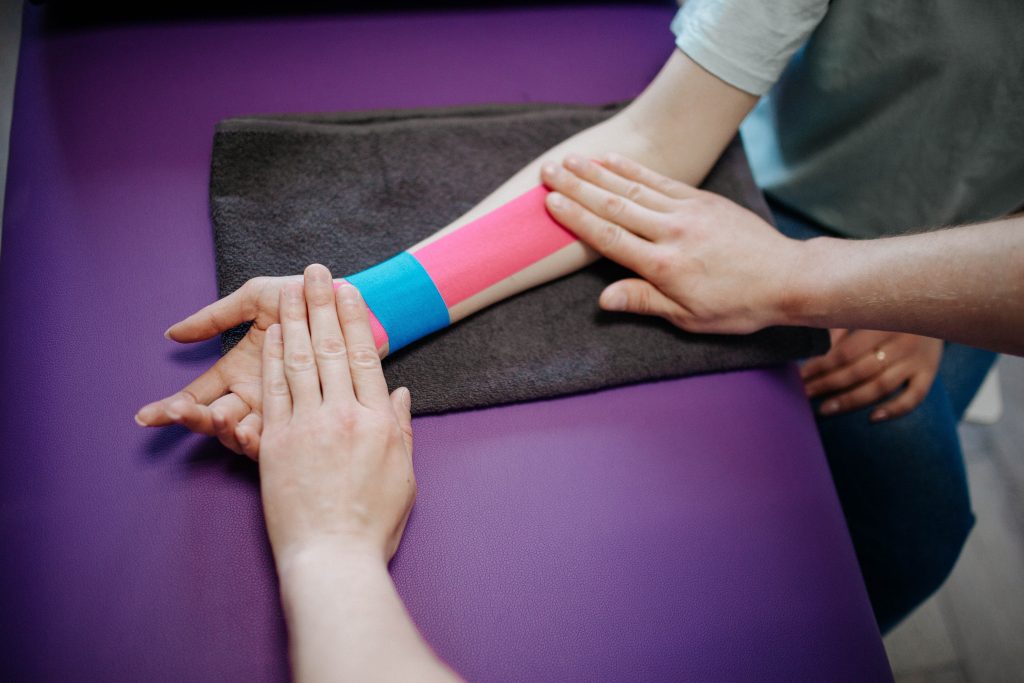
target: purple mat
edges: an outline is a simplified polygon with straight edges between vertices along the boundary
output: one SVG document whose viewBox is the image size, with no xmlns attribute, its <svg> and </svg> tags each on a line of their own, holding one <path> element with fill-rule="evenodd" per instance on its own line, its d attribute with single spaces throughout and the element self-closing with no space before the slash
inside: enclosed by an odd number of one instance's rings
<svg viewBox="0 0 1024 683">
<path fill-rule="evenodd" d="M 672 50 L 669 7 L 587 7 L 174 24 L 46 32 L 37 7 L 27 4 L 16 95 L 0 269 L 0 365 L 4 392 L 0 415 L 0 636 L 5 644 L 0 679 L 44 681 L 277 681 L 287 677 L 284 633 L 260 511 L 254 468 L 207 440 L 175 430 L 143 431 L 131 421 L 135 407 L 181 386 L 217 356 L 217 341 L 183 350 L 160 339 L 165 326 L 215 297 L 216 289 L 206 187 L 214 122 L 247 113 L 413 107 L 520 101 L 602 102 L 633 97 Z M 889 681 L 889 670 L 800 384 L 791 367 L 658 383 L 563 399 L 416 420 L 417 470 L 422 491 L 393 571 L 401 591 L 428 641 L 470 680 L 654 680 Z"/>
</svg>

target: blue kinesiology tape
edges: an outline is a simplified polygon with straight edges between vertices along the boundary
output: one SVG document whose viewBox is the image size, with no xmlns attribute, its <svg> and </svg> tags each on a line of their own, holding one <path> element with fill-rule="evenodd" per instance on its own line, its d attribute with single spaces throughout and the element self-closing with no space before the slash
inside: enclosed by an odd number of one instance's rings
<svg viewBox="0 0 1024 683">
<path fill-rule="evenodd" d="M 450 316 L 446 305 L 431 277 L 415 257 L 406 251 L 394 257 L 345 279 L 359 290 L 364 300 L 387 333 L 389 354 L 421 338 L 450 324 Z"/>
</svg>

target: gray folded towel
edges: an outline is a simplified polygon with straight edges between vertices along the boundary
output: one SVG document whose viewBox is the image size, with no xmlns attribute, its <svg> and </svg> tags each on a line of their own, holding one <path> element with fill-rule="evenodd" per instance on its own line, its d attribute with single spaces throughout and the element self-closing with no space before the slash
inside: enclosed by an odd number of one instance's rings
<svg viewBox="0 0 1024 683">
<path fill-rule="evenodd" d="M 529 161 L 566 137 L 609 116 L 618 106 L 515 105 L 332 114 L 245 117 L 221 121 L 215 134 L 211 178 L 211 204 L 215 233 L 219 290 L 223 297 L 254 276 L 296 274 L 311 262 L 325 263 L 336 277 L 352 274 L 405 249 L 458 217 Z M 599 311 L 596 300 L 604 285 L 629 274 L 605 259 L 575 274 L 514 297 L 400 351 L 384 362 L 388 385 L 410 387 L 414 413 L 430 413 L 551 397 L 636 382 L 714 371 L 760 366 L 825 352 L 828 342 L 824 332 L 793 328 L 769 329 L 750 336 L 688 335 L 659 319 Z M 768 209 L 754 184 L 739 142 L 734 140 L 703 186 L 741 203 L 769 220 Z M 223 335 L 224 353 L 245 333 L 244 325 Z"/>
</svg>

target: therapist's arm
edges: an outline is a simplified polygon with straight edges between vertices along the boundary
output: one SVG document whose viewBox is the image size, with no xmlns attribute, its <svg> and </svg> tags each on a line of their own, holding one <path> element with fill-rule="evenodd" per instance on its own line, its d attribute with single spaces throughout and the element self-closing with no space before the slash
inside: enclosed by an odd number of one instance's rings
<svg viewBox="0 0 1024 683">
<path fill-rule="evenodd" d="M 785 237 L 753 213 L 725 199 L 664 176 L 620 156 L 610 156 L 600 164 L 577 157 L 545 168 L 544 179 L 554 191 L 548 197 L 548 207 L 561 223 L 602 254 L 632 269 L 640 276 L 611 284 L 599 297 L 602 308 L 660 316 L 683 328 L 694 332 L 749 333 L 773 324 L 892 330 L 945 339 L 1024 356 L 1024 215 L 982 224 L 877 240 L 818 238 L 802 242 Z"/>
<path fill-rule="evenodd" d="M 398 546 L 415 497 L 408 390 L 402 388 L 389 395 L 359 292 L 349 285 L 334 293 L 329 271 L 321 265 L 306 269 L 305 284 L 294 281 L 280 291 L 281 323 L 269 326 L 264 346 L 262 387 L 265 425 L 260 465 L 261 488 L 268 533 L 279 577 L 293 669 L 297 681 L 451 681 L 459 678 L 437 658 L 415 628 L 386 569 Z"/>
<path fill-rule="evenodd" d="M 757 98 L 731 86 L 704 70 L 679 50 L 675 50 L 655 79 L 635 101 L 613 117 L 566 140 L 514 175 L 477 206 L 426 241 L 435 240 L 496 209 L 538 184 L 542 160 L 560 158 L 570 149 L 590 156 L 614 150 L 630 155 L 662 173 L 695 184 L 702 180 L 735 134 L 739 124 L 755 103 Z M 160 426 L 177 422 L 197 432 L 218 436 L 228 448 L 256 457 L 260 431 L 260 353 L 266 328 L 278 320 L 277 294 L 288 278 L 263 278 L 254 279 L 232 294 L 204 308 L 168 329 L 167 337 L 179 342 L 194 342 L 214 336 L 242 322 L 253 321 L 251 329 L 239 344 L 208 370 L 182 390 L 142 408 L 135 418 L 143 426 Z M 576 243 L 496 286 L 449 311 L 453 321 L 522 290 L 565 275 L 593 261 L 598 256 L 584 244 Z"/>
</svg>

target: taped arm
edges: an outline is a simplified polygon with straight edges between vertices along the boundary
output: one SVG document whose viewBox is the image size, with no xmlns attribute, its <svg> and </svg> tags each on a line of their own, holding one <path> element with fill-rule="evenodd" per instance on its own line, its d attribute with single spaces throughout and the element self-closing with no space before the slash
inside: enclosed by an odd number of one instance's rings
<svg viewBox="0 0 1024 683">
<path fill-rule="evenodd" d="M 615 116 L 570 138 L 526 166 L 466 214 L 427 239 L 379 265 L 346 278 L 360 290 L 372 313 L 375 338 L 382 356 L 503 299 L 582 268 L 598 256 L 553 220 L 545 209 L 546 188 L 537 184 L 543 162 L 562 158 L 570 152 L 591 157 L 614 151 L 632 157 L 668 176 L 699 185 L 735 134 L 741 121 L 757 101 L 755 97 L 728 84 L 701 68 L 680 50 L 675 50 L 657 77 L 639 97 Z"/>
</svg>

